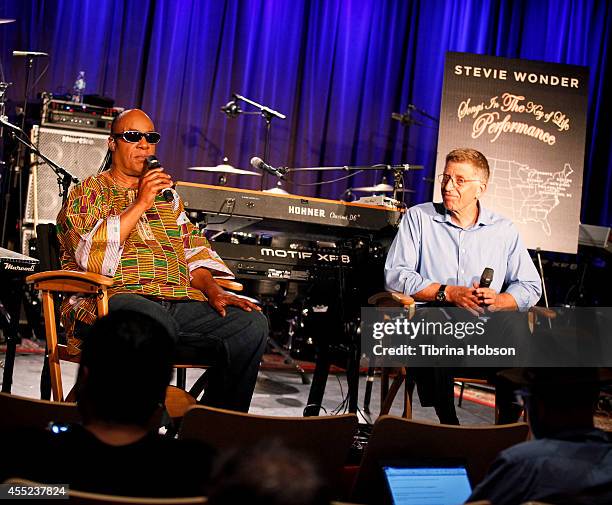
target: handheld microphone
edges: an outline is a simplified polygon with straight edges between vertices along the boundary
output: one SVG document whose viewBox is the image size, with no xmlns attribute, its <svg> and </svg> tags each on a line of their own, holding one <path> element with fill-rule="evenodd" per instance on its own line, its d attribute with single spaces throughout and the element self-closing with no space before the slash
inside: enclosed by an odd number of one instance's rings
<svg viewBox="0 0 612 505">
<path fill-rule="evenodd" d="M 35 51 L 17 51 L 17 50 L 12 52 L 13 57 L 48 57 L 48 53 Z"/>
<path fill-rule="evenodd" d="M 161 164 L 155 155 L 151 155 L 146 158 L 146 171 L 156 168 L 161 168 Z M 167 189 L 162 190 L 162 195 L 166 202 L 171 203 L 174 199 L 174 195 L 170 188 L 165 188 Z"/>
<path fill-rule="evenodd" d="M 257 157 L 253 157 L 250 161 L 251 167 L 258 169 L 263 170 L 273 175 L 282 179 L 287 172 L 287 167 L 280 167 L 276 168 L 264 162 L 261 158 Z"/>
<path fill-rule="evenodd" d="M 491 284 L 493 279 L 494 271 L 492 268 L 487 267 L 483 271 L 480 278 L 479 287 L 489 288 Z"/>
</svg>

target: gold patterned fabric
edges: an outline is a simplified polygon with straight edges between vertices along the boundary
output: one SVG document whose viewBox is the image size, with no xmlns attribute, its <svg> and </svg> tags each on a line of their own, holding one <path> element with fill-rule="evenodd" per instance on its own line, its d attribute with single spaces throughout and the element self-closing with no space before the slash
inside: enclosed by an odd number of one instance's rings
<svg viewBox="0 0 612 505">
<path fill-rule="evenodd" d="M 205 301 L 204 293 L 190 286 L 191 272 L 197 268 L 207 268 L 217 277 L 233 278 L 233 274 L 213 250 L 207 240 L 186 216 L 182 202 L 176 193 L 172 202 L 166 202 L 162 196 L 158 195 L 152 207 L 143 215 L 122 246 L 119 234 L 120 214 L 136 200 L 137 190 L 119 186 L 109 177 L 101 174 L 90 177 L 74 187 L 57 217 L 57 227 L 60 244 L 62 269 L 87 271 L 113 277 L 115 283 L 109 290 L 109 296 L 119 293 L 134 293 L 157 299 L 175 300 L 188 299 Z M 91 325 L 96 319 L 95 300 L 91 297 L 73 296 L 63 302 L 61 310 L 62 321 L 72 345 L 76 343 L 71 339 L 76 319 Z"/>
</svg>

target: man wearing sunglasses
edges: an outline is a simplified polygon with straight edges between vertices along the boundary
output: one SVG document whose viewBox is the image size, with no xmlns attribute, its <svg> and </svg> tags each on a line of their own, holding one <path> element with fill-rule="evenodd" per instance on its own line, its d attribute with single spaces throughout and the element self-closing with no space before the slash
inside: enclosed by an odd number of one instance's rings
<svg viewBox="0 0 612 505">
<path fill-rule="evenodd" d="M 451 151 L 446 157 L 444 172 L 440 176 L 442 203 L 427 203 L 411 207 L 403 218 L 386 260 L 385 269 L 386 288 L 412 296 L 417 302 L 462 308 L 475 316 L 483 314 L 486 308 L 489 312 L 509 311 L 526 311 L 538 301 L 541 295 L 541 282 L 535 266 L 516 229 L 509 220 L 482 207 L 478 199 L 486 190 L 489 177 L 489 165 L 484 155 L 474 149 L 464 148 Z M 453 399 L 453 374 L 445 369 L 430 370 L 414 368 L 421 401 L 424 406 L 434 406 L 441 423 L 458 424 Z M 512 408 L 512 390 L 499 387 L 497 393 L 500 423 L 515 421 L 518 410 Z M 485 266 L 495 271 L 490 287 L 479 287 L 480 278 Z"/>
<path fill-rule="evenodd" d="M 113 123 L 108 143 L 111 162 L 110 169 L 88 178 L 73 188 L 57 219 L 62 269 L 83 270 L 113 277 L 114 283 L 110 290 L 109 311 L 124 309 L 160 315 L 177 330 L 176 361 L 212 366 L 203 400 L 208 405 L 240 411 L 248 411 L 268 333 L 267 321 L 256 304 L 225 291 L 215 282 L 214 277 L 233 278 L 232 273 L 188 218 L 178 194 L 172 190 L 172 179 L 163 168 L 148 169 L 146 158 L 154 154 L 161 137 L 150 118 L 141 110 L 135 109 L 122 112 Z M 71 351 L 78 354 L 82 335 L 95 320 L 95 301 L 91 298 L 73 297 L 62 304 L 62 317 Z M 173 198 L 167 201 L 160 192 L 170 189 Z"/>
</svg>

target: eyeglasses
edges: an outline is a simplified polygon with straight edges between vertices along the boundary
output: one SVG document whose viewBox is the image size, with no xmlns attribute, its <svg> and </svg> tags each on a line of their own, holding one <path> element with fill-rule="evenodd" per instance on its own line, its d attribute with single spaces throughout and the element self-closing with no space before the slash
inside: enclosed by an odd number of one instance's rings
<svg viewBox="0 0 612 505">
<path fill-rule="evenodd" d="M 460 176 L 456 177 L 451 176 L 443 173 L 438 175 L 438 179 L 442 187 L 445 187 L 450 180 L 455 188 L 459 188 L 463 186 L 469 182 L 480 182 L 480 179 L 466 179 Z"/>
<path fill-rule="evenodd" d="M 144 137 L 147 143 L 152 144 L 156 144 L 161 140 L 161 135 L 157 132 L 145 132 L 135 131 L 129 130 L 131 131 L 125 131 L 121 133 L 114 133 L 110 135 L 114 138 L 121 138 L 125 141 L 129 143 L 138 143 Z"/>
</svg>

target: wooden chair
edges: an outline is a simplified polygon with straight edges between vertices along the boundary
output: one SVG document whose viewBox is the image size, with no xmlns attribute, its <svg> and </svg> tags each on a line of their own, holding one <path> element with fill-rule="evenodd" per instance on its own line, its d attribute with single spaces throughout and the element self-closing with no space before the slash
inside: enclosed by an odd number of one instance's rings
<svg viewBox="0 0 612 505">
<path fill-rule="evenodd" d="M 528 424 L 520 423 L 503 425 L 467 426 L 454 426 L 414 421 L 392 416 L 381 416 L 375 423 L 357 475 L 351 499 L 358 502 L 369 503 L 377 502 L 377 498 L 383 495 L 385 485 L 380 466 L 380 462 L 405 459 L 414 460 L 446 460 L 451 459 L 464 461 L 473 488 L 483 479 L 490 465 L 500 451 L 526 440 L 529 432 Z"/>
<path fill-rule="evenodd" d="M 412 397 L 414 385 L 410 378 L 406 367 L 395 368 L 383 367 L 381 373 L 381 406 L 380 415 L 385 415 L 389 413 L 402 383 L 405 385 L 403 399 L 403 418 L 412 419 Z M 392 291 L 378 292 L 367 300 L 369 304 L 378 307 L 402 307 L 407 311 L 410 318 L 416 313 L 416 303 L 413 298 L 402 293 Z M 537 326 L 539 317 L 549 320 L 556 318 L 556 313 L 551 309 L 536 306 L 529 309 L 528 316 L 529 329 L 533 335 Z M 465 384 L 493 385 L 485 379 L 465 377 L 455 377 L 455 382 L 461 383 L 459 406 L 461 406 Z M 389 377 L 394 377 L 393 381 L 389 387 Z M 497 419 L 498 410 L 496 406 L 495 411 L 495 418 Z M 369 398 L 366 398 L 365 402 L 369 403 Z M 369 373 L 373 373 L 372 367 Z"/>
<path fill-rule="evenodd" d="M 74 423 L 80 421 L 80 416 L 76 404 L 67 402 L 61 403 L 24 397 L 6 393 L 0 393 L 0 426 L 0 433 L 19 428 L 45 428 L 50 422 L 67 423 Z"/>
<path fill-rule="evenodd" d="M 402 384 L 404 384 L 403 403 L 403 412 L 402 417 L 408 419 L 412 419 L 412 399 L 414 384 L 408 376 L 406 367 L 383 367 L 381 370 L 381 379 L 380 384 L 381 390 L 381 402 L 380 415 L 385 415 L 389 413 Z M 408 313 L 408 317 L 412 318 L 416 311 L 416 303 L 413 298 L 402 293 L 389 291 L 384 291 L 371 296 L 368 300 L 368 304 L 378 307 L 403 307 Z M 369 399 L 368 395 L 372 389 L 366 389 L 366 398 L 364 402 L 369 405 Z M 371 366 L 368 373 L 373 376 L 374 368 Z M 393 381 L 390 386 L 389 382 L 391 377 L 393 377 Z"/>
<path fill-rule="evenodd" d="M 276 417 L 248 414 L 202 406 L 197 406 L 188 410 L 184 416 L 178 438 L 199 440 L 221 451 L 249 446 L 266 439 L 279 439 L 288 447 L 311 457 L 321 470 L 323 475 L 328 477 L 337 490 L 340 486 L 342 468 L 345 463 L 355 435 L 358 429 L 358 422 L 356 414 L 348 414 L 332 416 L 294 417 Z"/>
<path fill-rule="evenodd" d="M 60 362 L 61 360 L 79 363 L 80 356 L 69 353 L 67 345 L 59 342 L 57 322 L 59 307 L 56 303 L 57 295 L 73 294 L 77 293 L 96 297 L 97 312 L 98 318 L 108 314 L 108 290 L 113 284 L 112 278 L 90 272 L 59 270 L 59 259 L 56 234 L 54 225 L 39 225 L 37 229 L 41 271 L 27 277 L 26 282 L 33 285 L 41 294 L 46 336 L 47 353 L 45 367 L 48 363 L 51 391 L 55 401 L 64 401 Z M 179 363 L 174 365 L 177 370 L 177 385 L 182 389 L 186 388 L 186 368 L 207 368 L 207 366 Z M 225 279 L 216 279 L 217 283 L 225 289 L 241 291 L 243 287 L 240 283 Z M 201 377 L 190 391 L 193 397 L 201 393 L 205 380 Z M 41 382 L 41 388 L 44 397 L 44 387 Z M 42 383 L 45 375 L 43 370 Z M 70 394 L 67 399 L 73 399 Z"/>
<path fill-rule="evenodd" d="M 207 503 L 207 499 L 204 497 L 151 498 L 122 496 L 110 495 L 86 492 L 70 489 L 68 492 L 68 498 L 70 503 L 75 503 L 83 505 L 100 505 L 109 503 L 113 504 L 134 505 L 140 504 L 163 505 L 194 505 Z M 6 479 L 4 483 L 16 486 L 23 486 L 34 487 L 47 485 L 23 479 L 17 478 Z"/>
</svg>

